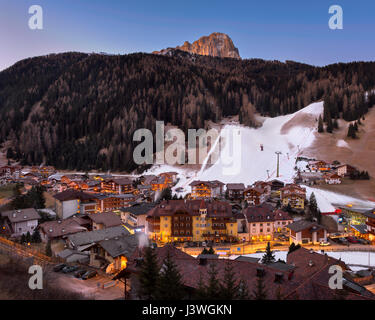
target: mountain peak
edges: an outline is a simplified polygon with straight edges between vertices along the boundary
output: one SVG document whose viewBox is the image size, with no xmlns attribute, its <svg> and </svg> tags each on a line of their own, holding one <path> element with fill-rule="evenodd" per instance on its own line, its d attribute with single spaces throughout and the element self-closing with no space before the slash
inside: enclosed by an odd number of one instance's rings
<svg viewBox="0 0 375 320">
<path fill-rule="evenodd" d="M 184 51 L 195 54 L 203 55 L 226 58 L 232 58 L 241 59 L 238 49 L 234 45 L 232 40 L 227 34 L 215 32 L 208 36 L 204 36 L 193 42 L 192 44 L 187 41 L 186 40 L 182 46 L 178 46 L 174 49 L 176 49 Z M 161 54 L 165 53 L 167 49 L 164 50 L 152 52 L 156 54 Z"/>
</svg>

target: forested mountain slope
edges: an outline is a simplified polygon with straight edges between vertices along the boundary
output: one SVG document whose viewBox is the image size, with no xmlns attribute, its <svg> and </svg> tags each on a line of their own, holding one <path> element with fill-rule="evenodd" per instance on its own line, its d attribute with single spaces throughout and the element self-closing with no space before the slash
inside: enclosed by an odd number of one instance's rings
<svg viewBox="0 0 375 320">
<path fill-rule="evenodd" d="M 139 53 L 124 55 L 109 55 L 69 53 L 33 58 L 21 61 L 0 73 L 0 142 L 6 142 L 13 147 L 9 155 L 25 164 L 49 164 L 61 169 L 96 170 L 115 170 L 128 171 L 135 168 L 132 158 L 133 145 L 132 140 L 134 131 L 140 128 L 155 129 L 155 120 L 164 120 L 178 126 L 182 129 L 205 127 L 205 120 L 219 121 L 224 117 L 239 114 L 240 121 L 250 127 L 256 124 L 253 116 L 255 112 L 270 116 L 292 113 L 314 101 L 325 100 L 325 122 L 337 117 L 352 121 L 365 113 L 374 102 L 374 96 L 365 94 L 375 88 L 375 63 L 359 63 L 338 64 L 320 68 L 294 62 L 263 61 L 259 59 L 243 60 L 195 55 L 173 49 L 167 56 Z"/>
</svg>

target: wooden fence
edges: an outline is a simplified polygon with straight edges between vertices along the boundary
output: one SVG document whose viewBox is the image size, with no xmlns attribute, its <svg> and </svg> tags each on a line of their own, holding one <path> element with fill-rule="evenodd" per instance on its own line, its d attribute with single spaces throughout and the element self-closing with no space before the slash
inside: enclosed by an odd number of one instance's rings
<svg viewBox="0 0 375 320">
<path fill-rule="evenodd" d="M 24 257 L 30 257 L 34 258 L 34 260 L 45 263 L 55 263 L 60 261 L 60 259 L 50 257 L 42 253 L 38 250 L 32 248 L 15 242 L 0 236 L 0 245 L 2 249 L 10 252 L 13 254 Z"/>
</svg>

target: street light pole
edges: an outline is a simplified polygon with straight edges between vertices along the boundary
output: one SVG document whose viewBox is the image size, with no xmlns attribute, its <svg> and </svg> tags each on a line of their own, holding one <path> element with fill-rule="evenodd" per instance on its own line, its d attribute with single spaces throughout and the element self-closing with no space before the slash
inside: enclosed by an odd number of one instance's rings
<svg viewBox="0 0 375 320">
<path fill-rule="evenodd" d="M 275 153 L 277 156 L 277 177 L 279 177 L 279 157 L 281 153 L 282 155 L 282 152 L 278 151 L 277 151 Z"/>
</svg>

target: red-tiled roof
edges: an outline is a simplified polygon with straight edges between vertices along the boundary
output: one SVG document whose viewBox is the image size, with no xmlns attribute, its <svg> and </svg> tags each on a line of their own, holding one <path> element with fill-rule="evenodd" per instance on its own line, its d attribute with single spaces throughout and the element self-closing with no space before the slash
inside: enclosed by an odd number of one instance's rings
<svg viewBox="0 0 375 320">
<path fill-rule="evenodd" d="M 78 199 L 82 200 L 86 200 L 95 199 L 95 196 L 84 192 L 71 189 L 68 189 L 68 190 L 58 193 L 53 196 L 54 198 L 60 201 L 66 201 Z"/>
<path fill-rule="evenodd" d="M 183 211 L 187 213 L 192 216 L 196 216 L 200 214 L 199 210 L 202 204 L 200 200 L 165 200 L 155 207 L 149 211 L 148 216 L 171 216 L 177 211 Z M 212 200 L 205 201 L 205 206 L 207 209 L 207 217 L 232 217 L 232 209 L 230 204 L 226 202 L 222 201 Z"/>
<path fill-rule="evenodd" d="M 100 213 L 94 213 L 87 216 L 94 222 L 98 224 L 102 224 L 107 228 L 121 225 L 123 224 L 121 219 L 116 213 L 112 212 L 104 212 Z"/>
</svg>

